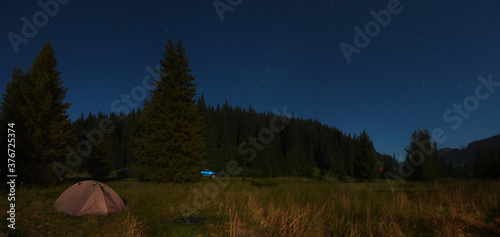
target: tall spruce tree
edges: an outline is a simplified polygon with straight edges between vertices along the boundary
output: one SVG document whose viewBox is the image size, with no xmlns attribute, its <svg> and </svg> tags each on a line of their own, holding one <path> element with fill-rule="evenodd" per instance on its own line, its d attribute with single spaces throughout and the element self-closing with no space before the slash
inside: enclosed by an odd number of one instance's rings
<svg viewBox="0 0 500 237">
<path fill-rule="evenodd" d="M 404 162 L 406 163 L 405 167 L 412 167 L 415 169 L 413 171 L 409 170 L 407 171 L 409 175 L 402 175 L 404 176 L 408 176 L 409 180 L 416 181 L 432 181 L 436 179 L 438 175 L 438 166 L 437 143 L 431 141 L 430 131 L 426 129 L 424 130 L 419 129 L 414 131 L 411 137 L 410 145 L 406 148 L 407 154 L 406 158 Z"/>
<path fill-rule="evenodd" d="M 26 76 L 20 67 L 16 67 L 13 71 L 10 82 L 7 83 L 5 92 L 3 96 L 0 109 L 1 113 L 0 117 L 0 121 L 1 130 L 6 132 L 9 127 L 8 124 L 14 124 L 13 128 L 15 132 L 15 157 L 12 157 L 16 160 L 24 160 L 25 152 L 25 137 L 27 136 L 25 132 L 23 119 L 21 115 L 21 108 L 25 103 L 21 89 L 23 84 L 26 83 Z M 5 155 L 0 156 L 1 164 L 7 164 L 7 137 L 3 136 L 0 136 L 3 154 Z M 20 177 L 24 177 L 23 169 L 19 167 L 16 172 Z M 0 168 L 3 169 L 1 173 L 5 174 L 3 170 L 8 167 L 5 165 Z"/>
<path fill-rule="evenodd" d="M 378 167 L 376 153 L 374 148 L 373 143 L 368 135 L 364 129 L 359 137 L 358 146 L 358 151 L 355 157 L 354 164 L 354 174 L 357 179 L 364 180 L 372 180 L 378 177 Z"/>
<path fill-rule="evenodd" d="M 104 143 L 98 145 L 93 147 L 92 153 L 88 156 L 87 161 L 87 171 L 90 176 L 95 178 L 99 178 L 108 177 L 111 171 L 110 156 L 108 152 L 110 144 L 108 139 L 106 137 Z"/>
<path fill-rule="evenodd" d="M 21 108 L 21 115 L 23 122 L 23 126 L 25 130 L 26 154 L 23 158 L 22 167 L 26 172 L 23 178 L 26 183 L 43 184 L 53 183 L 57 180 L 51 164 L 55 162 L 64 162 L 67 155 L 66 147 L 72 144 L 76 139 L 72 132 L 71 125 L 67 112 L 71 104 L 64 102 L 67 89 L 63 87 L 63 81 L 57 68 L 57 63 L 51 43 L 47 41 L 39 52 L 30 68 L 27 72 L 26 78 L 26 82 L 22 84 L 21 88 L 24 104 Z"/>
<path fill-rule="evenodd" d="M 21 90 L 23 85 L 26 83 L 26 76 L 23 72 L 21 68 L 17 67 L 13 71 L 11 77 L 12 81 L 7 83 L 6 91 L 3 95 L 3 99 L 1 103 L 2 121 L 11 122 L 22 123 L 21 112 L 21 108 L 24 103 L 23 95 Z"/>
<path fill-rule="evenodd" d="M 199 173 L 204 165 L 203 152 L 204 148 L 202 119 L 197 112 L 196 102 L 194 98 L 196 91 L 195 77 L 190 74 L 189 61 L 181 41 L 175 44 L 169 39 L 165 52 L 160 60 L 161 68 L 159 81 L 155 84 L 156 88 L 151 91 L 151 98 L 144 103 L 144 109 L 139 120 L 143 128 L 141 136 L 135 140 L 137 146 L 134 150 L 134 154 L 137 161 L 137 165 L 135 171 L 137 176 L 143 180 L 165 182 L 181 183 L 197 181 L 200 177 Z"/>
</svg>

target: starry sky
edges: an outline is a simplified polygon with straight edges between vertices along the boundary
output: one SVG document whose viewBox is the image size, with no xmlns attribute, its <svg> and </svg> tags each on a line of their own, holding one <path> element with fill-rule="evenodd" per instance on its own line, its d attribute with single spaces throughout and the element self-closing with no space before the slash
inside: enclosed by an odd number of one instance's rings
<svg viewBox="0 0 500 237">
<path fill-rule="evenodd" d="M 102 111 L 107 112 L 137 108 L 143 103 L 133 98 L 140 98 L 144 79 L 157 65 L 169 36 L 175 41 L 182 40 L 198 85 L 197 92 L 204 95 L 208 104 L 223 103 L 226 99 L 230 105 L 247 108 L 251 104 L 258 112 L 285 108 L 303 118 L 313 118 L 351 134 L 360 134 L 364 128 L 373 140 L 377 152 L 405 156 L 404 147 L 409 144 L 411 133 L 418 128 L 435 131 L 434 139 L 439 140 L 438 147 L 459 147 L 473 141 L 500 134 L 500 15 L 500 1 L 493 0 L 421 1 L 401 0 L 398 5 L 395 0 L 359 1 L 286 1 L 242 0 L 188 1 L 69 1 L 42 0 L 48 6 L 41 6 L 35 1 L 6 1 L 0 11 L 0 31 L 3 35 L 0 45 L 0 90 L 3 94 L 14 67 L 18 66 L 28 69 L 38 51 L 48 39 L 52 42 L 67 93 L 66 102 L 73 103 L 68 112 L 73 120 L 83 113 Z M 14 45 L 11 41 L 14 35 L 25 40 Z M 122 96 L 129 96 L 130 103 L 121 102 Z M 350 53 L 347 58 L 342 49 L 348 47 Z"/>
</svg>

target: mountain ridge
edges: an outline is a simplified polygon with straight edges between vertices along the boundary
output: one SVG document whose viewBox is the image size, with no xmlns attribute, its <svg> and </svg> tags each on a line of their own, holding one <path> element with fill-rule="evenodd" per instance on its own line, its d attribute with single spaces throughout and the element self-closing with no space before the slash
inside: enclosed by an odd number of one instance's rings
<svg viewBox="0 0 500 237">
<path fill-rule="evenodd" d="M 472 161 L 475 159 L 475 155 L 478 149 L 485 150 L 492 146 L 495 147 L 500 147 L 500 134 L 487 138 L 471 142 L 465 147 L 459 149 L 457 148 L 446 148 L 438 149 L 438 153 L 440 157 L 447 161 L 452 161 L 456 165 L 464 165 L 468 161 Z"/>
</svg>

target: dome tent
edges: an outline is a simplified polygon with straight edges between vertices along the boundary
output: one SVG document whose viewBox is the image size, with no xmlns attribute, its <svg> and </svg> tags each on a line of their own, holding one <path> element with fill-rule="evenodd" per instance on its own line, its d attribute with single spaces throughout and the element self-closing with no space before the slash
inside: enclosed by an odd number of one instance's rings
<svg viewBox="0 0 500 237">
<path fill-rule="evenodd" d="M 125 204 L 118 194 L 108 186 L 100 182 L 89 180 L 85 180 L 77 183 L 66 189 L 54 203 L 54 207 L 56 211 L 65 213 L 71 216 L 92 215 L 106 215 L 115 213 L 121 211 L 125 206 Z"/>
</svg>

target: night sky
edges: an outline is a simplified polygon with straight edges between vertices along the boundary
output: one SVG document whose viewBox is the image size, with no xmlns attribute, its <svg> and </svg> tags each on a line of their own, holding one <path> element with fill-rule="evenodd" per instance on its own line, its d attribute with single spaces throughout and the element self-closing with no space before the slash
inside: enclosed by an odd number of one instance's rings
<svg viewBox="0 0 500 237">
<path fill-rule="evenodd" d="M 360 134 L 364 128 L 373 140 L 376 150 L 382 153 L 404 155 L 404 147 L 409 144 L 411 133 L 419 127 L 444 133 L 433 138 L 440 141 L 438 147 L 456 147 L 500 133 L 500 1 L 493 0 L 469 1 L 418 1 L 402 0 L 399 5 L 392 5 L 392 1 L 239 1 L 235 0 L 199 1 L 146 1 L 73 1 L 64 5 L 50 6 L 48 15 L 36 1 L 5 1 L 0 11 L 0 30 L 2 34 L 0 64 L 0 90 L 3 94 L 14 67 L 19 66 L 26 70 L 43 44 L 49 39 L 52 43 L 67 92 L 66 102 L 73 103 L 68 112 L 73 120 L 83 114 L 102 112 L 108 113 L 114 110 L 131 108 L 120 101 L 122 96 L 140 91 L 145 76 L 149 75 L 147 67 L 155 68 L 169 37 L 176 41 L 182 39 L 198 84 L 197 92 L 204 95 L 208 104 L 215 105 L 227 100 L 229 104 L 246 108 L 251 104 L 259 112 L 286 108 L 302 118 L 313 118 L 351 134 Z M 358 48 L 357 53 L 352 53 L 349 64 L 340 47 L 342 42 Z M 36 33 L 28 29 L 24 37 L 22 29 L 27 19 L 32 24 L 34 14 L 39 26 Z M 390 23 L 381 27 L 372 12 L 391 15 Z M 26 38 L 27 44 L 20 43 L 16 54 L 8 34 Z M 364 32 L 368 22 L 369 42 L 356 38 L 355 26 Z M 219 8 L 232 8 L 220 17 L 214 6 L 214 1 Z M 131 105 L 143 105 L 131 97 Z M 478 76 L 484 77 L 482 84 Z"/>
</svg>

